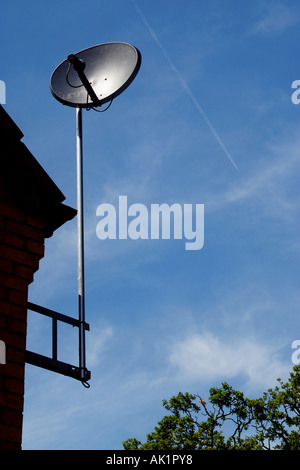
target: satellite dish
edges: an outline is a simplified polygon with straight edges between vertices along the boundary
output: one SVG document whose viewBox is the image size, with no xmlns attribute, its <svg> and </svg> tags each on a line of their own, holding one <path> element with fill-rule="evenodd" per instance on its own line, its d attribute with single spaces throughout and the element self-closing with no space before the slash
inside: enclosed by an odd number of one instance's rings
<svg viewBox="0 0 300 470">
<path fill-rule="evenodd" d="M 126 43 L 115 42 L 97 45 L 81 51 L 75 54 L 70 54 L 54 71 L 51 77 L 50 84 L 50 88 L 53 95 L 56 99 L 65 105 L 73 107 L 87 108 L 100 106 L 112 100 L 119 95 L 131 84 L 138 72 L 141 64 L 141 54 L 135 47 Z"/>
<path fill-rule="evenodd" d="M 79 336 L 79 366 L 81 379 L 84 384 L 90 374 L 86 368 L 85 351 L 85 315 L 84 262 L 84 228 L 83 205 L 83 169 L 82 146 L 82 108 L 93 109 L 106 103 L 110 102 L 124 91 L 132 82 L 140 69 L 141 61 L 141 54 L 135 47 L 126 43 L 115 42 L 97 45 L 68 56 L 53 72 L 50 81 L 50 91 L 57 100 L 65 105 L 76 108 L 76 139 L 77 161 L 77 221 L 78 243 L 78 317 L 80 323 Z M 109 104 L 104 111 L 111 105 Z"/>
</svg>

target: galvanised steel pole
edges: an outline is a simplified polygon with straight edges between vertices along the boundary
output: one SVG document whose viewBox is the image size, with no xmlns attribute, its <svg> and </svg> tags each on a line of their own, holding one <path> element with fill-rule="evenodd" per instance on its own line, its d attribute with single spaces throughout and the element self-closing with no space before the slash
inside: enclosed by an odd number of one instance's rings
<svg viewBox="0 0 300 470">
<path fill-rule="evenodd" d="M 84 218 L 83 195 L 83 170 L 82 147 L 82 110 L 80 107 L 76 107 L 76 138 L 77 160 L 77 221 L 78 255 L 78 315 L 80 323 L 79 330 L 79 364 L 82 381 L 86 381 L 86 369 L 85 336 L 85 297 L 84 274 Z"/>
</svg>

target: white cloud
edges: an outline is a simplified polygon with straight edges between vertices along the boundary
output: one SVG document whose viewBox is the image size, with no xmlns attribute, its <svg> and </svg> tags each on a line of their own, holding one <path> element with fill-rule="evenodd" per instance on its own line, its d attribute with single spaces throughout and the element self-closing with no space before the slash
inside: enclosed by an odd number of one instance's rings
<svg viewBox="0 0 300 470">
<path fill-rule="evenodd" d="M 176 368 L 181 376 L 190 381 L 213 381 L 219 379 L 223 379 L 228 380 L 241 375 L 247 379 L 247 385 L 252 388 L 256 386 L 273 386 L 277 378 L 284 375 L 288 372 L 288 367 L 281 362 L 278 357 L 275 348 L 265 344 L 261 344 L 254 338 L 242 338 L 227 343 L 209 332 L 201 334 L 192 334 L 181 340 L 173 344 L 169 357 L 172 366 Z"/>
<path fill-rule="evenodd" d="M 109 347 L 109 343 L 112 339 L 114 334 L 113 327 L 108 324 L 104 323 L 96 327 L 97 326 L 93 326 L 88 336 L 87 345 L 87 354 L 89 365 L 89 367 L 94 367 L 98 365 L 105 350 Z"/>
<path fill-rule="evenodd" d="M 264 215 L 283 218 L 290 220 L 295 220 L 295 215 L 298 211 L 298 200 L 291 194 L 290 189 L 293 182 L 294 176 L 298 170 L 300 161 L 299 152 L 299 146 L 300 142 L 296 132 L 291 129 L 287 137 L 281 136 L 275 141 L 266 145 L 263 150 L 257 161 L 259 162 L 253 170 L 251 175 L 249 173 L 244 177 L 242 173 L 240 180 L 232 184 L 217 195 L 207 195 L 208 203 L 205 210 L 220 210 L 226 205 L 250 202 L 256 208 L 256 212 L 260 212 Z"/>
<path fill-rule="evenodd" d="M 263 19 L 260 20 L 256 25 L 253 30 L 254 33 L 258 33 L 264 35 L 272 35 L 283 31 L 297 21 L 297 19 L 292 13 L 287 6 L 278 4 L 278 5 L 271 4 L 269 8 Z"/>
</svg>

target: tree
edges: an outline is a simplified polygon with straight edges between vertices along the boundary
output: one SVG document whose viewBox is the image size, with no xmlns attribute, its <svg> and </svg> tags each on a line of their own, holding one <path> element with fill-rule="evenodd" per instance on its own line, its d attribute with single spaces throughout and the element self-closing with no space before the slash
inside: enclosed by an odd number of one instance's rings
<svg viewBox="0 0 300 470">
<path fill-rule="evenodd" d="M 295 365 L 287 382 L 283 383 L 281 379 L 276 379 L 279 385 L 272 389 L 267 390 L 262 397 L 254 399 L 246 398 L 242 392 L 235 390 L 225 382 L 221 388 L 210 388 L 209 406 L 201 395 L 180 392 L 177 396 L 173 396 L 169 401 L 163 399 L 163 406 L 168 412 L 148 436 L 145 444 L 135 438 L 131 438 L 122 443 L 125 450 L 262 450 L 266 449 L 291 450 L 300 450 L 300 365 Z"/>
</svg>

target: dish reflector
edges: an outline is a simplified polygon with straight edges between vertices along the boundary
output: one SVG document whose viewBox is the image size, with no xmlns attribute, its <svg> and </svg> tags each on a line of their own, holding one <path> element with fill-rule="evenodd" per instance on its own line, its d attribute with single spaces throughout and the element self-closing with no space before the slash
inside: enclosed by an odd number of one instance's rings
<svg viewBox="0 0 300 470">
<path fill-rule="evenodd" d="M 54 71 L 50 80 L 50 88 L 51 92 L 56 99 L 67 106 L 85 108 L 99 106 L 110 101 L 119 95 L 131 84 L 138 72 L 141 64 L 141 53 L 131 44 L 115 42 L 97 45 L 68 56 Z"/>
</svg>

